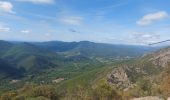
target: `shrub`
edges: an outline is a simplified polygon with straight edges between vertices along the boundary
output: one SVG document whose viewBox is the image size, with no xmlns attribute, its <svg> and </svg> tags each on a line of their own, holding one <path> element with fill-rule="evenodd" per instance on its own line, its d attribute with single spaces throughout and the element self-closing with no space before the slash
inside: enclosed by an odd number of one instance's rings
<svg viewBox="0 0 170 100">
<path fill-rule="evenodd" d="M 102 82 L 94 89 L 93 96 L 93 100 L 122 100 L 122 98 L 120 94 L 119 93 L 118 94 L 116 90 L 104 81 Z"/>
<path fill-rule="evenodd" d="M 51 87 L 47 86 L 37 86 L 39 87 L 35 87 L 32 91 L 32 95 L 33 97 L 37 97 L 42 96 L 48 98 L 52 100 L 58 100 L 59 98 L 59 97 L 55 91 L 55 89 Z"/>
</svg>

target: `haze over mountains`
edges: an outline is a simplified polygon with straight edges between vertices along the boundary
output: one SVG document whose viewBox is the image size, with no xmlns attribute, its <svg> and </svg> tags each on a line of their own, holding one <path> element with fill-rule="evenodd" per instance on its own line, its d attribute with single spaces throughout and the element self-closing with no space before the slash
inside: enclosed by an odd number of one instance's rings
<svg viewBox="0 0 170 100">
<path fill-rule="evenodd" d="M 10 64 L 6 66 L 13 66 L 10 68 L 15 68 L 18 70 L 22 70 L 22 72 L 34 72 L 38 71 L 42 69 L 51 68 L 55 68 L 60 67 L 62 62 L 68 62 L 72 60 L 80 60 L 84 59 L 85 60 L 96 59 L 97 57 L 106 58 L 116 58 L 131 57 L 135 57 L 140 56 L 145 53 L 146 53 L 151 51 L 155 49 L 151 47 L 140 46 L 120 45 L 105 44 L 99 43 L 95 43 L 87 41 L 75 42 L 62 42 L 58 41 L 42 42 L 29 42 L 31 43 L 23 42 L 16 42 L 0 41 L 0 50 L 1 48 L 0 54 L 0 58 L 9 63 L 7 64 Z"/>
<path fill-rule="evenodd" d="M 0 100 L 170 100 L 170 15 L 170 0 L 0 0 Z"/>
<path fill-rule="evenodd" d="M 59 93 L 64 93 L 60 99 L 67 97 L 65 90 L 74 91 L 77 85 L 82 85 L 83 87 L 87 85 L 90 87 L 86 90 L 90 92 L 94 87 L 99 86 L 102 92 L 105 85 L 111 88 L 115 87 L 117 92 L 113 89 L 106 91 L 110 91 L 118 93 L 110 97 L 114 100 L 123 100 L 132 98 L 137 97 L 152 95 L 167 97 L 169 96 L 166 92 L 170 90 L 163 91 L 164 87 L 162 87 L 163 85 L 167 86 L 166 82 L 164 81 L 169 72 L 169 54 L 170 48 L 168 47 L 161 49 L 158 47 L 143 46 L 125 45 L 120 45 L 97 43 L 87 41 L 73 42 L 50 41 L 48 42 L 20 42 L 0 41 L 0 76 L 1 82 L 0 90 L 1 88 L 0 94 L 6 91 L 18 89 L 20 90 L 15 92 L 19 95 L 23 88 L 28 85 L 35 84 L 35 86 L 40 84 L 45 86 L 38 89 L 48 88 L 46 86 L 54 86 Z M 25 98 L 29 97 L 27 91 L 25 91 Z M 121 91 L 128 94 L 126 96 L 119 93 Z M 101 80 L 105 80 L 104 87 L 103 86 Z M 44 93 L 42 97 L 48 98 Z M 28 91 L 35 91 L 30 88 Z M 63 91 L 58 91 L 63 87 Z M 162 93 L 158 93 L 159 88 Z M 109 93 L 105 95 L 113 95 Z M 46 91 L 52 91 L 51 89 Z M 98 91 L 97 89 L 92 91 Z M 90 98 L 94 98 L 91 95 Z M 54 98 L 49 100 L 55 100 Z M 56 93 L 53 94 L 56 96 Z"/>
</svg>

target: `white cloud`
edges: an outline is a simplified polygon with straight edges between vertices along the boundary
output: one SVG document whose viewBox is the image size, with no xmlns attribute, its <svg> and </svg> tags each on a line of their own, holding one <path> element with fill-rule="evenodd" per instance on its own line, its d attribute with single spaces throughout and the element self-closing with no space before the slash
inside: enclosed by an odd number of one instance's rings
<svg viewBox="0 0 170 100">
<path fill-rule="evenodd" d="M 167 17 L 168 17 L 168 16 L 167 12 L 163 11 L 159 11 L 159 12 L 147 14 L 148 15 L 143 16 L 143 18 L 142 18 L 136 22 L 137 24 L 143 26 L 150 25 L 152 23 L 156 21 L 158 21 Z"/>
<path fill-rule="evenodd" d="M 19 1 L 26 2 L 30 2 L 36 4 L 50 4 L 54 3 L 54 0 L 16 0 Z"/>
<path fill-rule="evenodd" d="M 14 13 L 12 10 L 13 6 L 10 2 L 4 1 L 0 1 L 0 12 Z"/>
<path fill-rule="evenodd" d="M 64 18 L 60 19 L 60 22 L 64 23 L 62 24 L 75 25 L 80 25 L 82 22 L 83 18 L 81 17 L 67 17 L 69 18 Z"/>
<path fill-rule="evenodd" d="M 22 33 L 28 34 L 30 31 L 28 30 L 21 30 Z"/>
<path fill-rule="evenodd" d="M 9 32 L 10 30 L 10 28 L 8 27 L 0 26 L 0 32 Z"/>
<path fill-rule="evenodd" d="M 49 33 L 45 33 L 45 37 L 46 35 L 47 37 L 52 35 Z"/>
<path fill-rule="evenodd" d="M 129 40 L 134 43 L 141 44 L 148 44 L 153 43 L 159 41 L 160 41 L 161 36 L 159 34 L 153 33 L 149 33 L 145 32 L 147 33 L 143 32 L 132 32 L 130 35 L 130 39 Z"/>
</svg>

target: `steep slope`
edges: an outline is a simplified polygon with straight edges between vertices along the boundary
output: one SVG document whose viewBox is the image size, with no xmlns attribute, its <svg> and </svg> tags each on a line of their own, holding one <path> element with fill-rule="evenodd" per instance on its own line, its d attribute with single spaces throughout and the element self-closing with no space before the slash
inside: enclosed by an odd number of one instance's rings
<svg viewBox="0 0 170 100">
<path fill-rule="evenodd" d="M 162 49 L 156 52 L 149 54 L 145 56 L 144 57 L 144 58 L 148 58 L 150 62 L 151 61 L 154 65 L 162 67 L 166 67 L 168 64 L 169 62 L 170 64 L 170 47 L 169 47 Z"/>
<path fill-rule="evenodd" d="M 10 65 L 5 61 L 1 59 L 0 60 L 0 79 L 2 79 L 7 78 L 5 79 L 10 78 L 14 78 L 21 77 L 23 73 L 22 72 L 21 70 L 15 68 Z"/>
<path fill-rule="evenodd" d="M 58 65 L 54 63 L 54 62 L 60 58 L 56 53 L 49 50 L 44 49 L 28 43 L 24 43 L 12 44 L 9 46 L 7 46 L 8 42 L 3 42 L 3 44 L 0 48 L 2 48 L 3 46 L 4 50 L 0 52 L 2 52 L 2 55 L 1 53 L 0 58 L 5 59 L 7 61 L 16 68 L 25 70 L 26 71 L 32 72 L 40 70 L 46 68 L 55 67 Z"/>
<path fill-rule="evenodd" d="M 132 94 L 131 95 L 136 97 L 143 96 L 154 95 L 158 96 L 162 96 L 166 98 L 169 96 L 170 96 L 169 82 L 170 78 L 170 47 L 168 47 L 160 50 L 146 55 L 138 59 L 133 60 L 122 63 L 111 71 L 108 75 L 107 78 L 108 83 L 113 85 L 119 88 L 120 89 L 124 89 L 122 90 L 127 91 Z"/>
</svg>

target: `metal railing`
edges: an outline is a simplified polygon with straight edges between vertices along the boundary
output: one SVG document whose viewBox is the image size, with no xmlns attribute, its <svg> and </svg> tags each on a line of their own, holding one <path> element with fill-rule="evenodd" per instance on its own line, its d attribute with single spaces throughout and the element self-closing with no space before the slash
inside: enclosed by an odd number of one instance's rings
<svg viewBox="0 0 170 100">
<path fill-rule="evenodd" d="M 170 40 L 170 39 L 168 40 L 166 40 L 154 43 L 148 44 L 149 45 L 153 45 L 160 44 L 165 42 L 169 42 Z"/>
</svg>

